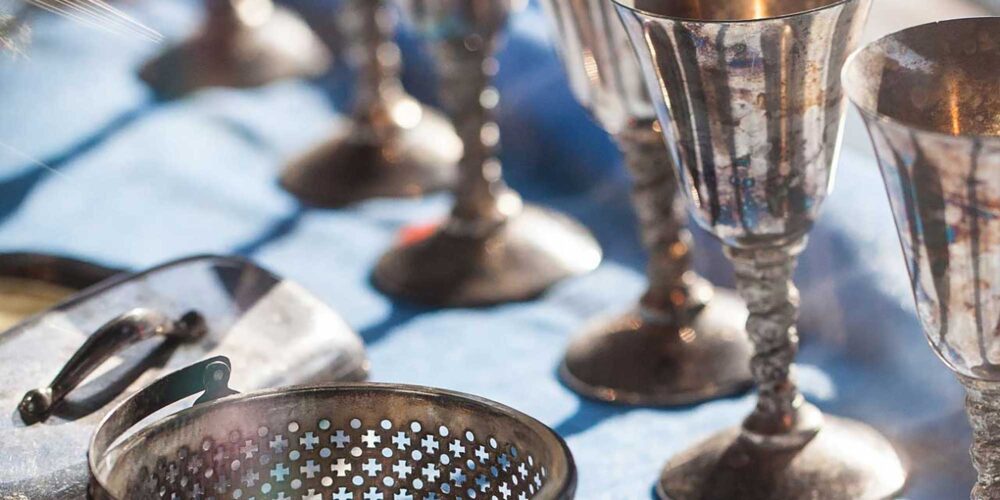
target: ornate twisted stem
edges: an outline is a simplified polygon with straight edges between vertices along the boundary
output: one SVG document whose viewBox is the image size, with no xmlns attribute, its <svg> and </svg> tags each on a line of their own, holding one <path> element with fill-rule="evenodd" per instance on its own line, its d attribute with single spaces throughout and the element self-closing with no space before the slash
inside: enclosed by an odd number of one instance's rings
<svg viewBox="0 0 1000 500">
<path fill-rule="evenodd" d="M 691 270 L 690 246 L 692 237 L 686 226 L 686 212 L 678 193 L 677 177 L 671 168 L 664 168 L 663 161 L 669 161 L 661 133 L 654 128 L 651 122 L 637 124 L 618 135 L 617 142 L 633 179 L 632 199 L 639 221 L 643 242 L 649 254 L 647 269 L 649 287 L 642 300 L 643 316 L 655 321 L 682 323 L 687 321 L 689 312 L 703 305 L 702 299 L 692 296 L 691 284 L 697 277 Z"/>
<path fill-rule="evenodd" d="M 347 51 L 357 68 L 357 78 L 353 111 L 355 121 L 363 125 L 376 125 L 386 112 L 385 101 L 394 93 L 400 93 L 402 88 L 399 78 L 400 68 L 400 51 L 393 38 L 396 24 L 394 14 L 385 0 L 349 0 L 346 4 L 343 18 L 345 39 L 350 41 Z"/>
<path fill-rule="evenodd" d="M 506 218 L 506 214 L 498 205 L 498 198 L 508 191 L 501 177 L 502 168 L 497 155 L 500 137 L 499 128 L 493 116 L 496 107 L 499 103 L 499 94 L 492 82 L 499 65 L 493 56 L 496 33 L 485 33 L 445 39 L 438 44 L 436 51 L 438 62 L 442 104 L 451 119 L 464 146 L 464 153 L 459 165 L 459 176 L 455 191 L 455 203 L 452 214 L 453 220 L 472 229 L 476 227 L 493 227 Z"/>
<path fill-rule="evenodd" d="M 746 330 L 756 350 L 751 360 L 751 372 L 758 388 L 758 401 L 755 410 L 743 423 L 746 433 L 761 440 L 779 444 L 802 445 L 819 430 L 820 416 L 813 406 L 806 404 L 794 381 L 792 364 L 798 350 L 797 326 L 799 296 L 792 279 L 798 255 L 804 247 L 805 239 L 796 244 L 788 247 L 753 249 L 726 248 L 726 254 L 734 264 L 737 288 L 747 303 L 749 314 Z"/>
<path fill-rule="evenodd" d="M 960 377 L 967 390 L 966 406 L 973 433 L 973 442 L 970 452 L 973 463 L 978 473 L 977 482 L 971 494 L 972 500 L 1000 500 L 1000 389 L 995 382 L 986 382 Z"/>
</svg>

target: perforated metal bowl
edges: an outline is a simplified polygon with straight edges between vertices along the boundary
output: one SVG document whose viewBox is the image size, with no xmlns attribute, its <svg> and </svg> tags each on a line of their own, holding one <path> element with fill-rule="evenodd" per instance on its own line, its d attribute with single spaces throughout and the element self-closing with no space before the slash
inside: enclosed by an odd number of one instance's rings
<svg viewBox="0 0 1000 500">
<path fill-rule="evenodd" d="M 128 400 L 108 416 L 95 435 L 90 449 L 91 497 L 100 499 L 193 498 L 239 499 L 382 500 L 463 498 L 506 499 L 570 499 L 575 491 L 575 468 L 568 447 L 551 429 L 524 414 L 488 400 L 449 391 L 411 386 L 374 384 L 351 384 L 294 388 L 226 397 L 229 363 L 222 357 L 191 366 L 160 380 Z M 136 423 L 169 403 L 201 391 L 206 391 L 195 405 L 158 421 L 126 437 L 118 437 Z"/>
</svg>

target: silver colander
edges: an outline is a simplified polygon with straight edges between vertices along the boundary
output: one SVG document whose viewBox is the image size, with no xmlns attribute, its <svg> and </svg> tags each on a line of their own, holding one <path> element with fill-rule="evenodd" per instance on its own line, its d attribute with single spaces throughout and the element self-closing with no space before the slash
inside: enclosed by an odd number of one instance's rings
<svg viewBox="0 0 1000 500">
<path fill-rule="evenodd" d="M 229 361 L 221 357 L 198 363 L 161 379 L 123 403 L 107 417 L 94 436 L 89 455 L 92 478 L 89 495 L 98 499 L 286 499 L 305 500 L 500 499 L 570 499 L 575 491 L 575 468 L 568 447 L 551 429 L 524 414 L 488 400 L 449 391 L 411 386 L 374 384 L 352 384 L 293 388 L 235 396 L 228 388 Z M 191 407 L 171 415 L 124 437 L 131 427 L 166 405 L 202 391 L 206 393 Z"/>
</svg>

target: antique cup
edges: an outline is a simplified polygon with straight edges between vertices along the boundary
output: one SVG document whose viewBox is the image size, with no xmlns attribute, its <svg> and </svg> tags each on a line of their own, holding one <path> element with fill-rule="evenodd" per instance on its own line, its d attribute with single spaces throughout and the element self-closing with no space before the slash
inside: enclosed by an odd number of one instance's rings
<svg viewBox="0 0 1000 500">
<path fill-rule="evenodd" d="M 674 500 L 757 499 L 878 499 L 894 497 L 903 487 L 906 474 L 892 445 L 874 429 L 855 421 L 827 416 L 805 401 L 795 384 L 792 365 L 797 349 L 798 293 L 791 279 L 796 259 L 832 185 L 844 116 L 844 103 L 839 73 L 849 52 L 857 43 L 871 0 L 614 0 L 637 54 L 673 161 L 663 163 L 662 169 L 675 167 L 690 209 L 697 222 L 720 239 L 735 267 L 737 285 L 750 310 L 746 330 L 756 350 L 749 366 L 759 391 L 757 406 L 741 426 L 721 433 L 671 459 L 657 484 L 660 495 Z"/>
<path fill-rule="evenodd" d="M 462 153 L 462 145 L 447 119 L 407 94 L 400 82 L 400 51 L 393 39 L 397 16 L 387 0 L 347 0 L 343 5 L 338 20 L 347 45 L 348 56 L 358 71 L 352 117 L 335 135 L 291 163 L 284 171 L 281 181 L 283 186 L 305 203 L 316 206 L 336 207 L 375 197 L 409 197 L 449 188 L 454 183 L 457 163 Z"/>
<path fill-rule="evenodd" d="M 207 16 L 202 27 L 194 37 L 170 49 L 146 64 L 140 71 L 140 76 L 163 97 L 175 97 L 205 87 L 254 87 L 285 78 L 313 76 L 320 74 L 328 67 L 330 56 L 328 50 L 302 19 L 288 10 L 274 5 L 271 0 L 205 0 Z"/>
<path fill-rule="evenodd" d="M 917 304 L 917 310 L 932 348 L 967 388 L 967 408 L 974 433 L 972 460 L 980 475 L 971 497 L 977 500 L 1000 499 L 1000 279 L 1000 18 L 994 17 L 952 20 L 915 27 L 888 36 L 856 52 L 842 73 L 846 92 L 859 110 L 868 126 L 888 193 Z"/>
<path fill-rule="evenodd" d="M 690 268 L 691 237 L 686 228 L 687 214 L 678 196 L 677 178 L 670 166 L 673 161 L 667 151 L 639 65 L 613 3 L 603 0 L 545 0 L 543 4 L 553 25 L 559 50 L 574 96 L 615 140 L 633 178 L 633 201 L 649 256 L 647 271 L 649 286 L 637 307 L 623 315 L 597 324 L 572 342 L 559 370 L 564 382 L 579 393 L 605 401 L 641 405 L 674 405 L 694 403 L 748 389 L 751 379 L 748 364 L 752 348 L 745 335 L 746 307 L 735 293 L 717 289 Z"/>
<path fill-rule="evenodd" d="M 480 306 L 531 299 L 563 279 L 594 270 L 601 260 L 601 249 L 585 227 L 561 214 L 523 203 L 519 195 L 503 182 L 498 154 L 500 131 L 492 116 L 501 96 L 491 82 L 499 67 L 493 56 L 512 7 L 511 0 L 404 0 L 403 6 L 422 34 L 433 42 L 439 74 L 443 107 L 451 119 L 465 147 L 454 192 L 455 200 L 450 217 L 442 224 L 405 230 L 403 240 L 380 259 L 373 273 L 374 283 L 384 292 L 421 303 L 443 306 Z"/>
</svg>

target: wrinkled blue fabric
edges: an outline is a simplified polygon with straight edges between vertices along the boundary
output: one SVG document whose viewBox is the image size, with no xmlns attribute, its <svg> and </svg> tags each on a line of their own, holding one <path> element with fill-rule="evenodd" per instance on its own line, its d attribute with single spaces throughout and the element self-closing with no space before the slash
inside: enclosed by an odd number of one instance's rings
<svg viewBox="0 0 1000 500">
<path fill-rule="evenodd" d="M 644 289 L 644 258 L 628 198 L 628 180 L 613 144 L 572 99 L 551 45 L 540 9 L 535 4 L 513 17 L 497 83 L 504 100 L 500 114 L 507 179 L 528 199 L 572 214 L 593 230 L 607 254 L 603 265 L 591 274 L 559 284 L 537 301 L 482 309 L 432 310 L 395 302 L 379 294 L 369 283 L 369 270 L 403 225 L 444 216 L 450 203 L 447 194 L 416 200 L 377 200 L 334 211 L 305 209 L 275 184 L 282 164 L 344 124 L 340 115 L 350 91 L 350 74 L 341 64 L 317 81 L 286 81 L 251 90 L 212 89 L 170 102 L 158 102 L 136 77 L 137 66 L 163 48 L 147 42 L 103 33 L 47 14 L 34 18 L 34 42 L 22 58 L 0 58 L 0 249 L 56 252 L 135 269 L 196 252 L 239 253 L 305 285 L 342 313 L 367 341 L 375 380 L 443 386 L 496 400 L 531 414 L 561 432 L 572 448 L 579 471 L 579 498 L 648 498 L 664 460 L 725 426 L 737 425 L 755 401 L 750 394 L 680 409 L 627 409 L 584 401 L 559 383 L 554 372 L 567 341 L 589 321 L 627 309 Z M 826 412 L 863 419 L 892 437 L 913 468 L 907 498 L 933 500 L 965 498 L 974 476 L 966 450 L 969 442 L 960 386 L 928 348 L 914 314 L 906 274 L 883 187 L 861 122 L 851 113 L 837 183 L 796 275 L 802 294 L 800 380 L 805 393 Z M 137 0 L 121 6 L 175 42 L 196 28 L 201 14 L 198 2 Z M 402 33 L 408 88 L 421 99 L 434 102 L 433 69 L 426 50 L 410 34 Z M 697 230 L 697 268 L 720 284 L 731 284 L 731 270 L 712 238 Z M 333 15 L 332 4 L 299 0 L 294 4 L 314 16 Z"/>
</svg>

